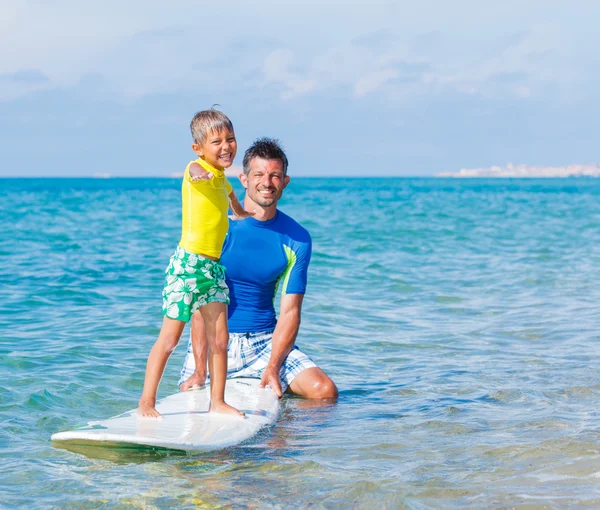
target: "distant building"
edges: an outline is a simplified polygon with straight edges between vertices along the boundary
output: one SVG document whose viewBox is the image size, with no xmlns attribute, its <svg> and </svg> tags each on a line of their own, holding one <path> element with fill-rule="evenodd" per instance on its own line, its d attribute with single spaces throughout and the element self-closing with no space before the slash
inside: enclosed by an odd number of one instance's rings
<svg viewBox="0 0 600 510">
<path fill-rule="evenodd" d="M 596 164 L 581 165 L 576 164 L 560 167 L 546 167 L 527 165 L 514 165 L 511 163 L 503 167 L 499 166 L 494 166 L 486 168 L 461 169 L 457 172 L 444 172 L 436 174 L 437 177 L 446 177 L 469 178 L 479 177 L 492 178 L 553 178 L 576 177 L 600 177 L 600 166 Z"/>
</svg>

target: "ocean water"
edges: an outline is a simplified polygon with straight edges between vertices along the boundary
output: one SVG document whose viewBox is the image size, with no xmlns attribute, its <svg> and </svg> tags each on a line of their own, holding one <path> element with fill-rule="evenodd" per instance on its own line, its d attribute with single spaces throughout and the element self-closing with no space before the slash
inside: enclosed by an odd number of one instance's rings
<svg viewBox="0 0 600 510">
<path fill-rule="evenodd" d="M 135 408 L 141 391 L 147 355 L 159 331 L 163 271 L 179 236 L 179 182 L 174 179 L 84 179 L 0 180 L 0 268 L 0 505 L 4 508 L 412 508 L 568 508 L 600 506 L 600 357 L 600 180 L 296 179 L 288 186 L 280 208 L 307 226 L 313 237 L 314 249 L 298 344 L 336 381 L 341 394 L 335 405 L 284 397 L 279 422 L 241 446 L 203 455 L 92 449 L 77 453 L 53 447 L 50 434 Z M 158 397 L 177 391 L 176 383 L 185 350 L 181 344 L 168 364 Z"/>
</svg>

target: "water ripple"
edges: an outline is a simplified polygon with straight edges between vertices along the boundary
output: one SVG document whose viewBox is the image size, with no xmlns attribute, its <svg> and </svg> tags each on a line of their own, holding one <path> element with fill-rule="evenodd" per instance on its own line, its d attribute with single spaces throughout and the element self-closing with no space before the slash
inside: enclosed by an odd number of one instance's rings
<svg viewBox="0 0 600 510">
<path fill-rule="evenodd" d="M 0 477 L 4 504 L 11 507 L 98 507 L 103 506 L 232 508 L 462 508 L 599 506 L 600 450 L 598 329 L 600 289 L 600 183 L 593 180 L 549 180 L 293 179 L 281 207 L 312 231 L 314 251 L 298 344 L 332 376 L 340 388 L 340 400 L 332 406 L 286 397 L 279 422 L 242 446 L 204 455 L 85 448 L 72 452 L 51 447 L 50 433 L 134 408 L 142 386 L 147 355 L 160 327 L 160 297 L 164 267 L 179 235 L 179 183 L 175 180 L 13 180 L 3 180 L 0 231 L 0 282 L 4 298 L 0 304 L 0 367 L 6 376 L 0 384 Z M 175 351 L 161 386 L 161 397 L 174 392 L 184 349 Z"/>
</svg>

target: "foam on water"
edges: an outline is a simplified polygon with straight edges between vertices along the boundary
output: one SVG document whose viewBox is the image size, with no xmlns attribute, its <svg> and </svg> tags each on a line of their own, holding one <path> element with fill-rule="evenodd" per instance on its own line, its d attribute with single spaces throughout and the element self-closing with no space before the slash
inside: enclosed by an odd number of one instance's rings
<svg viewBox="0 0 600 510">
<path fill-rule="evenodd" d="M 333 377 L 340 389 L 340 399 L 334 406 L 285 397 L 280 422 L 240 447 L 204 455 L 88 449 L 74 453 L 51 448 L 50 433 L 116 415 L 138 404 L 148 352 L 158 333 L 163 272 L 179 235 L 179 181 L 166 179 L 50 180 L 1 180 L 0 282 L 4 299 L 0 303 L 0 418 L 1 502 L 9 507 L 49 507 L 150 506 L 163 507 L 358 508 L 561 507 L 600 504 L 597 466 L 600 460 L 598 357 L 600 282 L 600 182 L 591 179 L 561 180 L 293 179 L 280 206 L 312 231 L 314 249 L 299 345 Z M 160 397 L 174 392 L 185 348 L 181 345 L 171 359 L 160 389 Z"/>
</svg>

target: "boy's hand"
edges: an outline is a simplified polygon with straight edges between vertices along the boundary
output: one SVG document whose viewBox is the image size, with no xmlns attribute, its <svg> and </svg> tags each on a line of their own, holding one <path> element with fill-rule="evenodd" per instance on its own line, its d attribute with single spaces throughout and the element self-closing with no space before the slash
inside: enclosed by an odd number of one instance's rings
<svg viewBox="0 0 600 510">
<path fill-rule="evenodd" d="M 233 213 L 233 215 L 229 217 L 233 220 L 237 220 L 246 218 L 255 214 L 255 211 L 246 211 L 238 199 L 234 191 L 232 191 L 229 196 L 230 207 Z"/>
<path fill-rule="evenodd" d="M 233 220 L 238 220 L 246 218 L 254 215 L 256 213 L 252 211 L 252 212 L 248 211 L 241 209 L 243 210 L 238 211 L 234 211 L 234 214 L 229 217 Z"/>
<path fill-rule="evenodd" d="M 210 180 L 213 176 L 213 172 L 208 172 L 202 167 L 196 163 L 192 163 L 189 169 L 190 177 L 190 181 L 194 182 L 204 180 Z"/>
<path fill-rule="evenodd" d="M 142 398 L 139 402 L 138 413 L 143 417 L 161 418 L 160 414 L 155 408 L 155 400 Z"/>
</svg>

